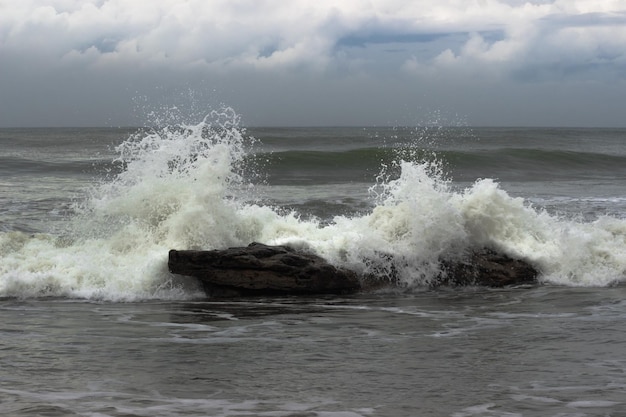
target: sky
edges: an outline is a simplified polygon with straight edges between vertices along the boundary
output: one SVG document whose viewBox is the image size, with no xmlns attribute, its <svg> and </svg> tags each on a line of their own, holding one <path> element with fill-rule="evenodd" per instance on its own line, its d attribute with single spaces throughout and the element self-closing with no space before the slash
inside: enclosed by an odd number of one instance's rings
<svg viewBox="0 0 626 417">
<path fill-rule="evenodd" d="M 549 126 L 626 127 L 626 0 L 132 0 L 0 0 L 0 127 L 67 126 L 135 126 L 149 124 L 150 114 L 176 107 L 180 113 L 198 114 L 221 105 L 233 107 L 246 126 L 389 126 L 435 124 L 482 126 Z"/>
</svg>

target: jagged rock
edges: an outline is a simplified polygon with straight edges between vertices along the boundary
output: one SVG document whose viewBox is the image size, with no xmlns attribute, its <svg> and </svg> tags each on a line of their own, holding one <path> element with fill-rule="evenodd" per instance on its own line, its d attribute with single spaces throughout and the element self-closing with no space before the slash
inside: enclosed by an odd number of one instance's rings
<svg viewBox="0 0 626 417">
<path fill-rule="evenodd" d="M 201 281 L 208 295 L 222 297 L 249 295 L 293 294 L 345 294 L 360 291 L 374 291 L 382 288 L 398 285 L 397 272 L 391 255 L 381 256 L 379 268 L 374 264 L 370 265 L 371 272 L 366 277 L 359 277 L 354 272 L 334 267 L 321 257 L 284 246 L 270 246 L 258 243 L 253 243 L 246 247 L 239 247 L 222 250 L 201 251 L 191 250 L 170 250 L 168 265 L 172 273 L 195 277 Z M 476 251 L 459 261 L 442 261 L 442 275 L 434 281 L 435 285 L 479 285 L 496 287 L 534 283 L 539 272 L 528 263 L 486 249 Z"/>
<path fill-rule="evenodd" d="M 225 296 L 277 294 L 342 294 L 355 292 L 361 289 L 357 275 L 351 271 L 337 268 L 318 256 L 303 252 L 298 252 L 292 248 L 284 246 L 269 246 L 258 243 L 253 243 L 246 247 L 239 247 L 222 250 L 201 251 L 187 250 L 170 250 L 168 266 L 171 272 L 198 278 L 203 284 L 207 294 L 214 296 Z"/>
</svg>

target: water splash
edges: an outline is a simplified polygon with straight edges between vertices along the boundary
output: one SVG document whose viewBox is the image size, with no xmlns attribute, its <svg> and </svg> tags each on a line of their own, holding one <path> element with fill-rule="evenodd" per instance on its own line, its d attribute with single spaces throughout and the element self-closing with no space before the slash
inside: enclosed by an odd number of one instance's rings
<svg viewBox="0 0 626 417">
<path fill-rule="evenodd" d="M 4 234 L 0 245 L 12 248 L 1 271 L 0 292 L 3 296 L 63 296 L 87 298 L 121 299 L 187 297 L 189 293 L 184 285 L 166 271 L 167 248 L 213 248 L 248 243 L 254 228 L 238 215 L 241 205 L 237 196 L 247 187 L 243 159 L 247 148 L 253 140 L 240 128 L 238 115 L 230 108 L 212 112 L 196 125 L 163 126 L 139 131 L 115 148 L 119 156 L 114 162 L 122 167 L 119 173 L 92 188 L 87 199 L 79 203 L 65 233 L 60 237 L 42 235 L 34 238 Z"/>
<path fill-rule="evenodd" d="M 216 247 L 237 243 L 238 228 L 233 224 L 239 203 L 237 197 L 246 187 L 244 157 L 254 139 L 245 135 L 245 130 L 240 128 L 238 115 L 231 109 L 225 109 L 219 112 L 212 112 L 196 125 L 165 126 L 139 132 L 115 148 L 119 155 L 115 162 L 124 168 L 112 179 L 97 186 L 86 201 L 78 209 L 80 221 L 75 223 L 79 236 L 87 236 L 91 233 L 106 235 L 129 228 L 138 229 L 155 241 L 168 243 L 178 247 Z M 218 224 L 234 226 L 227 229 L 214 227 Z"/>
</svg>

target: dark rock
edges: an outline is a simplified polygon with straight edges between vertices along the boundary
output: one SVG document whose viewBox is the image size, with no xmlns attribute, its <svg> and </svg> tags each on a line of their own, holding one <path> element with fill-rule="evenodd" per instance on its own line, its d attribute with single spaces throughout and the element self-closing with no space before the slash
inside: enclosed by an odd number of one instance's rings
<svg viewBox="0 0 626 417">
<path fill-rule="evenodd" d="M 239 247 L 222 250 L 201 251 L 187 250 L 170 250 L 168 266 L 172 273 L 196 277 L 202 282 L 207 293 L 212 296 L 263 295 L 272 294 L 344 294 L 359 291 L 361 287 L 358 277 L 354 272 L 336 268 L 320 257 L 309 253 L 298 252 L 292 248 L 284 246 L 269 246 L 258 243 L 253 243 L 246 247 Z"/>
<path fill-rule="evenodd" d="M 443 285 L 479 285 L 493 287 L 502 287 L 506 286 L 528 284 L 536 282 L 537 277 L 539 273 L 533 266 L 524 261 L 518 259 L 514 259 L 506 255 L 498 253 L 487 249 L 473 252 L 463 260 L 454 262 L 446 261 L 442 263 L 443 268 L 443 273 L 439 283 Z"/>
<path fill-rule="evenodd" d="M 428 282 L 431 287 L 446 286 L 477 286 L 500 287 L 535 283 L 539 272 L 533 266 L 526 262 L 488 249 L 473 250 L 466 255 L 453 260 L 445 259 L 440 261 L 441 273 Z M 402 259 L 398 259 L 387 253 L 378 253 L 375 258 L 365 260 L 369 273 L 361 278 L 363 291 L 374 291 L 388 287 L 402 287 L 403 283 L 399 276 L 401 270 L 415 266 L 408 263 Z"/>
<path fill-rule="evenodd" d="M 172 273 L 194 277 L 200 280 L 209 296 L 225 297 L 255 295 L 294 294 L 346 294 L 361 291 L 373 291 L 399 285 L 396 262 L 392 255 L 383 255 L 375 261 L 369 260 L 369 274 L 360 277 L 352 271 L 336 268 L 319 256 L 284 246 L 270 246 L 258 243 L 253 243 L 246 247 L 238 247 L 221 250 L 202 251 L 190 250 L 170 250 L 168 265 Z M 497 287 L 535 283 L 539 272 L 530 264 L 487 249 L 472 252 L 461 260 L 445 260 L 441 262 L 442 274 L 434 281 L 434 286 L 443 285 L 461 286 L 466 285 L 477 285 Z"/>
</svg>

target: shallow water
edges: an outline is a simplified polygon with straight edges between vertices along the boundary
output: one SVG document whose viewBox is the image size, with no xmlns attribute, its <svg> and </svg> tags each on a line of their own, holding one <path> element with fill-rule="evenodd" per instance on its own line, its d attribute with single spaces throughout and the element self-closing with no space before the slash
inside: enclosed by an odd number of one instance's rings
<svg viewBox="0 0 626 417">
<path fill-rule="evenodd" d="M 116 304 L 51 299 L 32 301 L 4 300 L 0 305 L 3 322 L 0 390 L 2 415 L 181 416 L 541 416 L 624 416 L 626 408 L 626 319 L 625 287 L 597 289 L 552 287 L 535 288 L 442 290 L 405 294 L 379 294 L 346 298 L 263 298 L 223 301 L 151 302 Z"/>
</svg>

